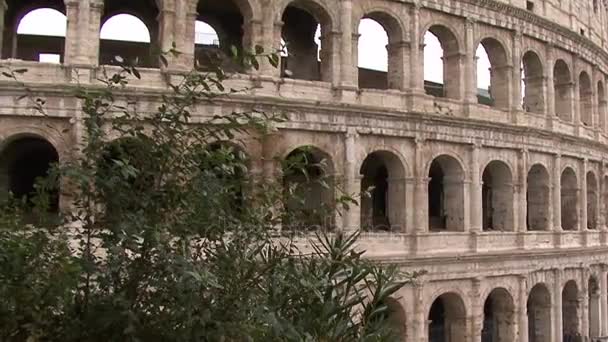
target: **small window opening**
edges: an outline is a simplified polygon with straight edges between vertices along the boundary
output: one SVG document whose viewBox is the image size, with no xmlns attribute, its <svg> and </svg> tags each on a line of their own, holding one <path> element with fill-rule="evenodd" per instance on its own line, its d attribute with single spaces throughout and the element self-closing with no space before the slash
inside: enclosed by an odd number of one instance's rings
<svg viewBox="0 0 608 342">
<path fill-rule="evenodd" d="M 527 1 L 526 4 L 526 8 L 528 11 L 532 11 L 533 13 L 534 9 L 534 2 L 530 1 Z"/>
<path fill-rule="evenodd" d="M 58 54 L 42 53 L 40 54 L 39 55 L 39 62 L 47 63 L 60 64 L 61 62 L 61 55 Z"/>
</svg>

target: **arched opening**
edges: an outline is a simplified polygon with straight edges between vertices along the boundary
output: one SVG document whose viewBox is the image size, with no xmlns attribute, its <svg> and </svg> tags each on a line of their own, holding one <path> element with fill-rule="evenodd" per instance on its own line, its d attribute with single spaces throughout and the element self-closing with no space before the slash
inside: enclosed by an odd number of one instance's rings
<svg viewBox="0 0 608 342">
<path fill-rule="evenodd" d="M 386 314 L 388 319 L 388 328 L 391 329 L 392 335 L 394 341 L 398 341 L 407 342 L 406 337 L 406 317 L 405 312 L 402 305 L 396 299 L 392 298 L 387 298 L 385 301 L 387 308 Z"/>
<path fill-rule="evenodd" d="M 522 62 L 522 77 L 523 91 L 522 106 L 524 111 L 541 114 L 544 112 L 544 97 L 543 90 L 544 74 L 541 60 L 536 53 L 532 51 L 528 51 L 523 55 Z"/>
<path fill-rule="evenodd" d="M 105 0 L 100 36 L 99 64 L 104 65 L 111 65 L 120 64 L 120 60 L 142 67 L 156 68 L 159 64 L 158 45 L 158 23 L 159 11 L 155 0 L 130 1 L 110 0 Z"/>
<path fill-rule="evenodd" d="M 555 115 L 562 120 L 569 122 L 572 122 L 572 79 L 569 68 L 566 62 L 560 59 L 558 59 L 555 63 L 553 70 L 554 88 L 554 101 Z"/>
<path fill-rule="evenodd" d="M 405 203 L 405 193 L 403 185 L 404 173 L 404 169 L 399 158 L 390 152 L 382 151 L 378 151 L 372 153 L 366 157 L 360 169 L 361 179 L 361 193 L 368 194 L 361 197 L 361 223 L 364 229 L 377 230 L 402 230 L 400 226 L 404 221 L 406 204 Z"/>
<path fill-rule="evenodd" d="M 282 17 L 283 24 L 281 36 L 287 47 L 288 55 L 282 59 L 283 77 L 314 81 L 330 81 L 332 69 L 331 63 L 332 39 L 323 35 L 331 31 L 331 24 L 329 16 L 320 6 L 308 1 L 293 1 L 284 11 Z"/>
<path fill-rule="evenodd" d="M 596 229 L 598 225 L 597 218 L 597 203 L 599 194 L 598 189 L 596 178 L 593 172 L 588 172 L 586 176 L 587 178 L 587 189 L 586 193 L 587 199 L 587 229 Z"/>
<path fill-rule="evenodd" d="M 575 173 L 572 169 L 568 167 L 561 173 L 561 222 L 563 230 L 578 230 L 578 191 L 577 178 Z"/>
<path fill-rule="evenodd" d="M 57 6 L 61 9 L 47 8 L 38 8 L 30 11 L 19 21 L 17 26 L 13 44 L 12 57 L 24 60 L 58 64 L 63 62 L 67 21 L 64 6 Z"/>
<path fill-rule="evenodd" d="M 388 51 L 389 37 L 384 27 L 377 21 L 369 17 L 361 19 L 358 28 L 359 37 L 358 44 L 358 78 L 359 88 L 388 89 Z"/>
<path fill-rule="evenodd" d="M 550 198 L 550 186 L 549 175 L 545 167 L 540 164 L 535 164 L 530 169 L 527 175 L 527 189 L 526 193 L 527 203 L 527 221 L 527 230 L 532 231 L 541 231 L 549 229 L 549 222 L 548 218 Z"/>
<path fill-rule="evenodd" d="M 283 168 L 283 181 L 285 198 L 284 203 L 287 215 L 285 228 L 293 230 L 310 230 L 320 228 L 328 228 L 333 226 L 334 190 L 332 177 L 333 169 L 329 155 L 314 147 L 301 147 L 292 151 L 286 158 Z"/>
<path fill-rule="evenodd" d="M 431 231 L 464 231 L 464 172 L 459 162 L 453 157 L 447 155 L 443 155 L 434 159 L 429 169 L 428 198 L 429 227 Z"/>
<path fill-rule="evenodd" d="M 461 55 L 459 51 L 459 45 L 455 35 L 447 27 L 440 25 L 433 25 L 425 32 L 424 39 L 424 84 L 426 94 L 438 97 L 460 98 L 461 82 Z"/>
<path fill-rule="evenodd" d="M 563 337 L 563 342 L 572 341 L 576 341 L 576 338 L 580 338 L 580 334 L 579 309 L 580 305 L 579 300 L 579 293 L 577 285 L 574 280 L 569 280 L 564 287 L 562 293 L 562 315 Z"/>
<path fill-rule="evenodd" d="M 220 201 L 221 205 L 216 207 L 227 208 L 225 214 L 237 214 L 241 212 L 245 204 L 244 192 L 245 192 L 246 175 L 248 171 L 248 159 L 243 150 L 239 147 L 227 142 L 216 142 L 211 144 L 203 151 L 199 162 L 201 187 L 205 189 L 205 193 L 214 193 L 214 201 Z"/>
<path fill-rule="evenodd" d="M 493 290 L 487 298 L 484 304 L 484 316 L 482 332 L 482 342 L 508 342 L 515 341 L 515 332 L 513 328 L 515 320 L 515 313 L 513 299 L 509 292 L 501 287 Z"/>
<path fill-rule="evenodd" d="M 510 169 L 504 162 L 498 161 L 492 161 L 485 167 L 482 177 L 482 197 L 483 231 L 495 230 L 502 231 L 512 231 L 514 227 L 513 216 L 513 192 L 512 175 Z"/>
<path fill-rule="evenodd" d="M 598 281 L 595 277 L 591 276 L 588 281 L 588 312 L 589 332 L 589 336 L 592 340 L 597 337 L 600 337 L 600 316 L 601 318 L 600 309 L 600 290 Z"/>
<path fill-rule="evenodd" d="M 466 312 L 464 304 L 462 300 L 457 294 L 451 293 L 447 293 L 440 296 L 432 303 L 428 317 L 428 342 L 465 342 L 466 335 Z"/>
<path fill-rule="evenodd" d="M 142 199 L 150 199 L 149 192 L 154 186 L 158 168 L 152 155 L 151 145 L 149 141 L 132 137 L 125 137 L 107 143 L 97 164 L 98 174 L 96 187 L 100 191 L 105 207 L 105 220 L 114 223 L 120 222 L 125 215 L 145 209 L 146 204 Z"/>
<path fill-rule="evenodd" d="M 230 0 L 224 1 L 198 1 L 197 10 L 198 15 L 195 24 L 195 60 L 198 67 L 205 68 L 209 66 L 220 66 L 224 71 L 233 72 L 242 71 L 237 62 L 233 58 L 231 50 L 234 47 L 239 51 L 243 49 L 244 44 L 245 30 L 247 27 L 243 12 L 247 14 L 251 10 L 244 5 L 240 7 L 235 2 Z"/>
<path fill-rule="evenodd" d="M 607 109 L 607 104 L 605 91 L 604 87 L 604 83 L 602 81 L 598 81 L 597 86 L 598 109 L 598 118 L 600 127 L 600 131 L 606 132 Z"/>
<path fill-rule="evenodd" d="M 544 284 L 536 284 L 532 289 L 529 295 L 527 302 L 528 328 L 528 342 L 552 342 L 551 337 L 551 298 L 550 293 Z"/>
<path fill-rule="evenodd" d="M 493 38 L 484 38 L 480 43 L 476 51 L 477 67 L 477 75 L 478 103 L 503 108 L 508 107 L 509 101 L 509 78 L 510 80 L 506 51 L 500 42 Z"/>
<path fill-rule="evenodd" d="M 586 126 L 593 126 L 593 116 L 592 93 L 592 89 L 590 77 L 587 73 L 583 71 L 579 77 L 579 110 L 581 122 Z"/>
<path fill-rule="evenodd" d="M 54 146 L 46 140 L 39 137 L 29 136 L 25 136 L 13 140 L 7 143 L 0 154 L 0 179 L 3 181 L 0 183 L 4 190 L 5 195 L 11 193 L 14 198 L 25 201 L 28 207 L 33 207 L 36 190 L 35 186 L 40 179 L 47 177 L 53 165 L 59 161 L 59 156 Z M 59 209 L 59 190 L 57 184 L 56 189 L 50 195 L 48 208 L 50 212 L 57 212 Z"/>
</svg>

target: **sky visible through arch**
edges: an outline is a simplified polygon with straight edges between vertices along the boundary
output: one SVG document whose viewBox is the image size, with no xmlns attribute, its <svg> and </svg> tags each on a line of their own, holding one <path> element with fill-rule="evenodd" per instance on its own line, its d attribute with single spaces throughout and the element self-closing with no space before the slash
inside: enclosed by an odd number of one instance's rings
<svg viewBox="0 0 608 342">
<path fill-rule="evenodd" d="M 387 51 L 388 37 L 382 26 L 372 19 L 364 19 L 360 22 L 359 29 L 358 63 L 360 67 L 387 72 Z M 31 12 L 21 21 L 18 27 L 18 33 L 25 34 L 36 34 L 52 36 L 65 36 L 66 18 L 62 13 L 51 9 L 39 9 Z M 145 25 L 138 19 L 129 15 L 122 14 L 111 18 L 102 29 L 100 35 L 102 39 L 111 39 L 144 42 L 150 42 L 150 35 Z M 425 80 L 434 82 L 443 83 L 443 65 L 441 61 L 442 51 L 438 40 L 428 31 L 425 36 L 424 70 Z M 477 62 L 478 88 L 488 89 L 490 82 L 490 77 L 489 73 L 490 63 L 481 45 L 477 52 L 478 61 Z M 197 22 L 195 28 L 197 44 L 213 44 L 218 42 L 217 35 L 211 26 L 201 22 Z"/>
</svg>

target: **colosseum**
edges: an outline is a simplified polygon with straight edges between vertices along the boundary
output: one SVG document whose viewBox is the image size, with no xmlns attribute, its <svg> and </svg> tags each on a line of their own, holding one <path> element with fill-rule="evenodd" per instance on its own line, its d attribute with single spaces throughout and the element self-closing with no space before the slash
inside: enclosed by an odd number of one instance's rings
<svg viewBox="0 0 608 342">
<path fill-rule="evenodd" d="M 94 85 L 101 70 L 117 70 L 112 56 L 140 59 L 142 78 L 127 88 L 142 112 L 154 110 L 157 96 L 168 89 L 165 80 L 203 60 L 205 52 L 234 44 L 248 49 L 258 45 L 282 49 L 280 69 L 263 62 L 259 70 L 234 69 L 233 83 L 254 88 L 251 92 L 197 108 L 198 117 L 253 107 L 287 113 L 290 120 L 276 125 L 273 133 L 244 145 L 253 173 L 271 178 L 280 173 L 272 157 L 304 152 L 327 165 L 324 170 L 350 194 L 373 185 L 371 196 L 331 223 L 338 229 L 366 228 L 360 244 L 369 256 L 409 271 L 427 270 L 415 283 L 403 288 L 390 304 L 394 324 L 406 342 L 545 342 L 594 341 L 608 334 L 608 160 L 608 108 L 606 84 L 608 73 L 608 1 L 595 0 L 10 0 L 3 0 L 0 9 L 2 68 L 27 68 L 22 81 L 46 99 L 47 116 L 42 117 L 17 98 L 23 91 L 9 80 L 0 81 L 0 183 L 3 189 L 21 195 L 31 191 L 34 178 L 45 173 L 50 163 L 70 158 L 71 149 L 83 133 L 79 102 L 69 93 L 75 84 Z M 123 39 L 103 31 L 118 15 L 134 18 L 148 31 L 146 39 Z M 365 20 L 378 24 L 387 38 L 381 49 L 360 49 L 360 23 Z M 56 34 L 45 24 L 32 31 L 22 25 L 41 9 L 63 16 L 66 29 Z M 150 56 L 153 49 L 169 49 L 174 43 L 181 53 L 164 66 Z M 365 52 L 379 53 L 384 60 L 385 70 L 362 67 L 358 59 Z M 310 205 L 331 201 L 337 194 L 331 189 L 310 187 Z M 487 87 L 480 87 L 480 50 L 488 61 Z M 441 51 L 431 66 L 426 53 L 432 37 Z M 214 34 L 197 32 L 199 22 L 213 28 Z M 434 81 L 426 77 L 427 69 L 440 76 Z M 65 196 L 61 196 L 56 207 L 66 206 Z"/>
</svg>

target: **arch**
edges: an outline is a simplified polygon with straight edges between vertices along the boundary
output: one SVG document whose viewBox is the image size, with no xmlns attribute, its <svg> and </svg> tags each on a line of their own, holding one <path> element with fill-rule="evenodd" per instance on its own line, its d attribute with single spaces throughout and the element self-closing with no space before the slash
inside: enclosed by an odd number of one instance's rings
<svg viewBox="0 0 608 342">
<path fill-rule="evenodd" d="M 509 93 L 510 71 L 508 67 L 508 59 L 507 52 L 504 46 L 497 38 L 487 37 L 480 40 L 477 51 L 477 58 L 479 58 L 482 50 L 485 50 L 490 64 L 489 73 L 489 82 L 488 95 L 491 101 L 487 102 L 482 98 L 486 95 L 478 91 L 478 102 L 501 108 L 506 108 L 509 104 Z M 487 76 L 480 75 L 480 69 L 478 65 L 478 76 L 477 74 L 478 89 L 483 89 L 483 84 L 488 81 L 482 79 Z"/>
<path fill-rule="evenodd" d="M 334 191 L 333 174 L 333 165 L 329 154 L 313 146 L 302 146 L 291 151 L 285 159 L 283 166 L 284 205 L 288 216 L 284 219 L 288 229 L 310 230 L 320 227 L 327 228 L 333 226 Z"/>
<path fill-rule="evenodd" d="M 231 50 L 233 46 L 240 51 L 246 46 L 250 45 L 249 43 L 251 32 L 250 24 L 253 9 L 251 4 L 245 0 L 236 0 L 220 1 L 216 0 L 208 1 L 202 1 L 198 0 L 196 11 L 198 14 L 195 20 L 195 58 L 196 66 L 204 68 L 211 66 L 220 66 L 223 70 L 231 72 L 243 71 L 237 63 L 233 60 Z M 202 23 L 208 24 L 206 31 L 210 33 L 209 27 L 213 28 L 217 37 L 215 42 L 212 41 L 211 44 L 198 44 L 196 38 L 201 38 Z M 200 31 L 196 32 L 196 25 L 198 25 Z"/>
<path fill-rule="evenodd" d="M 400 20 L 383 10 L 373 10 L 368 12 L 360 19 L 357 31 L 360 35 L 357 47 L 358 75 L 359 88 L 392 89 L 401 89 L 404 70 L 403 55 L 403 51 L 398 44 L 403 41 L 403 28 Z M 374 62 L 369 62 L 372 58 L 380 61 Z"/>
<path fill-rule="evenodd" d="M 443 342 L 447 341 L 454 342 L 466 342 L 466 309 L 462 299 L 457 293 L 449 292 L 441 295 L 434 300 L 429 310 L 428 319 L 428 342 Z"/>
<path fill-rule="evenodd" d="M 159 66 L 159 59 L 156 51 L 158 47 L 159 27 L 157 20 L 160 13 L 156 0 L 144 0 L 135 2 L 116 0 L 104 0 L 104 12 L 102 16 L 99 47 L 99 63 L 107 65 L 121 64 L 116 58 L 118 56 L 123 60 L 141 67 L 155 68 Z M 129 31 L 123 28 L 130 27 Z"/>
<path fill-rule="evenodd" d="M 597 181 L 595 175 L 592 171 L 589 171 L 586 176 L 587 190 L 586 188 L 587 204 L 587 229 L 597 229 L 598 224 L 597 219 L 597 205 L 599 196 L 598 187 Z"/>
<path fill-rule="evenodd" d="M 395 339 L 395 341 L 406 341 L 407 326 L 406 325 L 406 314 L 404 309 L 401 303 L 397 299 L 388 297 L 384 302 L 387 307 L 388 325 L 392 331 L 392 335 Z"/>
<path fill-rule="evenodd" d="M 12 51 L 11 56 L 18 59 L 51 63 L 63 63 L 66 31 L 67 27 L 67 20 L 64 9 L 60 5 L 58 9 L 51 7 L 40 7 L 31 9 L 18 20 L 14 34 Z M 44 21 L 44 26 L 39 24 Z"/>
<path fill-rule="evenodd" d="M 152 144 L 147 138 L 131 137 L 122 137 L 106 143 L 97 162 L 97 182 L 96 186 L 99 190 L 105 207 L 105 221 L 118 222 L 125 215 L 142 209 L 141 197 L 152 188 L 155 181 L 154 176 L 159 169 L 152 157 Z M 125 172 L 125 164 L 135 170 L 131 172 Z M 116 192 L 115 188 L 128 189 Z"/>
<path fill-rule="evenodd" d="M 333 43 L 331 38 L 326 39 L 325 34 L 332 31 L 332 21 L 330 13 L 324 6 L 317 2 L 310 0 L 293 0 L 283 9 L 281 19 L 283 23 L 281 37 L 285 42 L 290 55 L 283 60 L 284 70 L 283 76 L 298 79 L 329 82 L 332 78 L 333 67 L 332 60 Z"/>
<path fill-rule="evenodd" d="M 44 138 L 40 136 L 32 134 L 25 134 L 8 138 L 0 151 L 0 185 L 2 188 L 3 197 L 7 199 L 9 192 L 16 199 L 25 201 L 26 205 L 30 208 L 34 206 L 34 200 L 36 193 L 35 186 L 40 179 L 46 177 L 54 164 L 59 163 L 59 155 L 54 145 Z M 56 184 L 55 189 L 50 194 L 48 211 L 52 212 L 58 212 L 59 208 L 59 184 Z"/>
<path fill-rule="evenodd" d="M 361 223 L 364 229 L 376 229 L 385 230 L 402 231 L 404 227 L 400 227 L 405 221 L 405 212 L 406 208 L 404 183 L 405 175 L 405 168 L 398 156 L 388 151 L 376 151 L 371 153 L 367 156 L 362 164 L 360 171 L 361 177 L 361 193 L 369 192 L 369 196 L 362 196 L 361 203 Z"/>
<path fill-rule="evenodd" d="M 606 132 L 607 112 L 607 104 L 604 83 L 601 79 L 597 83 L 597 89 L 598 111 L 598 123 L 600 127 L 600 132 Z"/>
<path fill-rule="evenodd" d="M 551 325 L 551 296 L 549 291 L 545 284 L 541 283 L 537 283 L 530 291 L 527 302 L 528 328 L 528 342 L 552 342 Z"/>
<path fill-rule="evenodd" d="M 431 24 L 426 30 L 422 40 L 424 43 L 424 55 L 425 71 L 424 75 L 425 85 L 425 92 L 430 95 L 457 99 L 461 97 L 461 89 L 462 85 L 461 74 L 462 57 L 460 53 L 460 45 L 457 37 L 451 29 L 441 24 Z M 434 71 L 441 65 L 441 71 Z M 439 43 L 439 47 L 437 47 L 435 41 Z"/>
<path fill-rule="evenodd" d="M 428 200 L 429 227 L 431 231 L 441 231 L 445 230 L 454 231 L 464 231 L 464 171 L 460 162 L 450 155 L 445 154 L 434 158 L 429 167 Z"/>
<path fill-rule="evenodd" d="M 566 167 L 563 171 L 560 178 L 561 202 L 561 222 L 563 230 L 578 230 L 578 212 L 579 214 L 578 205 L 578 185 L 576 173 L 571 167 Z"/>
<path fill-rule="evenodd" d="M 579 299 L 580 295 L 576 281 L 572 280 L 568 280 L 562 290 L 562 328 L 563 340 L 566 341 L 575 340 L 576 336 L 580 336 L 581 330 L 579 316 L 579 310 L 580 304 Z"/>
<path fill-rule="evenodd" d="M 249 159 L 242 147 L 229 141 L 218 141 L 210 144 L 201 152 L 199 163 L 200 172 L 200 176 L 197 180 L 201 183 L 201 187 L 205 188 L 207 193 L 213 193 L 217 201 L 222 201 L 226 204 L 220 207 L 227 208 L 226 213 L 231 216 L 240 213 L 246 204 L 245 199 L 246 183 L 249 164 Z"/>
<path fill-rule="evenodd" d="M 484 315 L 482 333 L 482 341 L 505 342 L 515 341 L 514 320 L 515 322 L 515 308 L 512 296 L 509 291 L 503 288 L 495 288 L 490 293 L 485 300 L 483 309 Z"/>
<path fill-rule="evenodd" d="M 482 198 L 483 230 L 514 231 L 513 208 L 513 192 L 512 173 L 508 165 L 501 161 L 496 160 L 489 163 L 484 169 L 482 176 Z"/>
<path fill-rule="evenodd" d="M 572 78 L 568 64 L 563 59 L 557 59 L 553 68 L 554 90 L 554 103 L 555 115 L 562 120 L 569 122 L 572 122 Z"/>
<path fill-rule="evenodd" d="M 544 73 L 543 66 L 538 54 L 535 51 L 529 50 L 523 54 L 521 65 L 522 63 L 522 76 L 523 92 L 522 105 L 524 111 L 541 114 L 544 113 L 545 107 L 545 102 L 543 89 L 544 79 Z"/>
<path fill-rule="evenodd" d="M 579 107 L 580 119 L 583 125 L 588 126 L 593 126 L 593 114 L 592 93 L 592 89 L 591 80 L 587 72 L 582 71 L 579 76 Z"/>
<path fill-rule="evenodd" d="M 588 278 L 588 312 L 589 336 L 592 340 L 595 338 L 600 337 L 600 320 L 601 316 L 600 309 L 601 311 L 600 298 L 600 289 L 598 279 L 593 275 Z"/>
<path fill-rule="evenodd" d="M 548 218 L 550 201 L 550 180 L 548 170 L 541 164 L 534 164 L 529 170 L 527 176 L 527 189 L 526 193 L 527 205 L 527 221 L 527 230 L 532 231 L 545 230 L 549 229 L 550 223 Z"/>
</svg>

